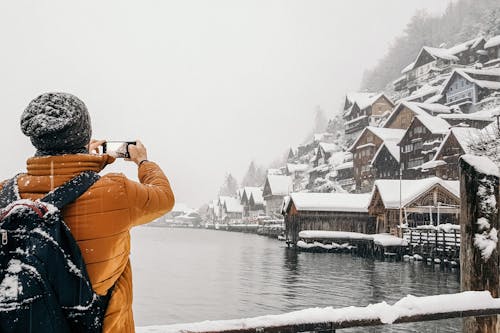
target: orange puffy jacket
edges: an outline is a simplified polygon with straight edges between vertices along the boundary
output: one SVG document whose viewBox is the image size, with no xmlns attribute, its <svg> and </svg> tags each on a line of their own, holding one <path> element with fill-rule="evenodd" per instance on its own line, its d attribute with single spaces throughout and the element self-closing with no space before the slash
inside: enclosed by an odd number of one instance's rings
<svg viewBox="0 0 500 333">
<path fill-rule="evenodd" d="M 103 176 L 85 193 L 73 203 L 67 206 L 63 211 L 64 219 L 80 247 L 93 288 L 99 295 L 105 295 L 110 287 L 114 287 L 104 321 L 103 333 L 115 332 L 126 333 L 135 331 L 132 310 L 132 276 L 129 258 L 130 248 L 130 229 L 134 226 L 150 222 L 171 210 L 174 204 L 174 196 L 167 178 L 158 165 L 152 162 L 143 162 L 138 171 L 140 183 L 129 180 L 122 174 L 108 174 Z M 83 171 L 90 170 L 99 172 L 108 164 L 113 162 L 115 158 L 105 155 L 76 154 L 78 155 L 47 156 L 30 158 L 27 162 L 27 173 L 18 178 L 19 191 L 22 198 L 37 199 L 42 197 L 51 190 L 61 185 Z"/>
</svg>

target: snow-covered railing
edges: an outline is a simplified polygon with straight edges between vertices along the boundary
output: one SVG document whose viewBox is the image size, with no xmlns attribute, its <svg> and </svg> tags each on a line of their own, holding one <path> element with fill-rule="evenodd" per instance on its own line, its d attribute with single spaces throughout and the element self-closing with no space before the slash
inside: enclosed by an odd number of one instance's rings
<svg viewBox="0 0 500 333">
<path fill-rule="evenodd" d="M 214 332 L 235 333 L 286 332 L 334 331 L 337 329 L 374 326 L 428 321 L 455 318 L 490 316 L 500 314 L 500 299 L 493 298 L 488 291 L 470 291 L 455 294 L 439 295 L 422 297 L 408 296 L 392 305 L 383 302 L 369 305 L 365 307 L 325 308 L 312 308 L 279 315 L 271 315 L 242 319 L 214 321 L 206 321 L 197 323 L 147 327 L 137 328 L 137 333 L 210 333 Z"/>
</svg>

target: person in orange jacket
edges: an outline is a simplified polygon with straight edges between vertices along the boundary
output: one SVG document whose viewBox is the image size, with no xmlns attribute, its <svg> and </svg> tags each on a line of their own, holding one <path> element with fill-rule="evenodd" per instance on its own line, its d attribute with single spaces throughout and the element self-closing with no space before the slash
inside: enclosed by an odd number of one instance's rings
<svg viewBox="0 0 500 333">
<path fill-rule="evenodd" d="M 125 175 L 116 173 L 104 175 L 79 198 L 74 202 L 65 207 L 63 213 L 64 219 L 81 250 L 94 291 L 100 295 L 105 295 L 112 290 L 104 321 L 103 332 L 109 333 L 114 332 L 126 333 L 135 331 L 132 309 L 132 272 L 129 258 L 130 250 L 130 229 L 135 226 L 147 223 L 163 215 L 172 209 L 174 202 L 174 196 L 167 177 L 156 163 L 148 160 L 146 147 L 138 140 L 136 145 L 129 145 L 130 160 L 138 166 L 138 176 L 140 183 L 128 179 Z M 19 193 L 22 198 L 38 199 L 83 171 L 91 171 L 100 172 L 116 159 L 108 155 L 93 154 L 104 141 L 91 140 L 91 129 L 90 116 L 84 103 L 74 95 L 63 93 L 45 93 L 32 100 L 21 117 L 21 129 L 30 139 L 37 151 L 34 157 L 27 159 L 27 172 L 18 178 Z"/>
</svg>

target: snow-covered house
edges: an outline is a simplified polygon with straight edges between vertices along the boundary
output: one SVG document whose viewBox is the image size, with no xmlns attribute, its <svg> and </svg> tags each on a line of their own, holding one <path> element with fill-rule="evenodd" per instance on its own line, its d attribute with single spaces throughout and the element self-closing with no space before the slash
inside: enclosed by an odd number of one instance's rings
<svg viewBox="0 0 500 333">
<path fill-rule="evenodd" d="M 349 161 L 347 161 L 335 167 L 336 175 L 336 179 L 337 184 L 347 191 L 351 192 L 355 190 L 354 170 L 353 163 L 352 159 Z"/>
<path fill-rule="evenodd" d="M 404 135 L 405 131 L 401 129 L 383 128 L 369 126 L 358 137 L 349 149 L 353 156 L 354 177 L 356 184 L 356 191 L 361 192 L 366 192 L 371 190 L 374 180 L 374 176 L 371 163 L 375 154 L 384 142 L 384 141 L 399 142 Z"/>
<path fill-rule="evenodd" d="M 477 52 L 483 49 L 485 42 L 485 38 L 479 37 L 454 46 L 450 48 L 439 48 L 426 46 L 422 47 L 415 60 L 401 71 L 405 76 L 408 90 L 411 92 L 422 86 L 422 82 L 426 81 L 440 74 L 451 70 L 456 65 L 470 65 L 476 62 L 479 56 Z"/>
<path fill-rule="evenodd" d="M 368 213 L 369 194 L 331 193 L 292 193 L 283 202 L 283 208 L 282 212 L 285 218 L 285 233 L 287 240 L 293 244 L 297 243 L 299 231 L 306 230 L 341 231 L 369 233 L 375 233 L 375 228 L 374 219 Z"/>
<path fill-rule="evenodd" d="M 500 68 L 488 68 L 486 69 L 460 69 L 454 70 L 452 74 L 443 87 L 441 93 L 446 98 L 446 105 L 455 105 L 459 106 L 461 111 L 465 113 L 471 113 L 477 111 L 477 103 L 479 102 L 496 91 L 500 91 Z"/>
<path fill-rule="evenodd" d="M 372 159 L 371 163 L 374 173 L 376 179 L 399 179 L 400 175 L 400 150 L 398 144 L 399 142 L 395 140 L 393 141 L 387 140 L 381 145 L 377 151 Z"/>
<path fill-rule="evenodd" d="M 492 123 L 495 119 L 497 110 L 491 109 L 492 110 L 487 110 L 475 112 L 470 114 L 464 113 L 440 114 L 439 117 L 447 121 L 451 126 L 462 127 L 469 127 L 473 128 L 482 129 L 486 127 Z"/>
<path fill-rule="evenodd" d="M 265 214 L 265 202 L 263 196 L 263 191 L 259 189 L 259 191 L 257 191 L 251 192 L 249 200 L 249 215 L 252 217 L 256 217 Z"/>
<path fill-rule="evenodd" d="M 271 216 L 280 215 L 283 198 L 289 194 L 293 189 L 293 182 L 291 176 L 279 175 L 268 175 L 264 186 L 263 193 L 263 198 L 265 202 L 266 210 L 266 215 Z"/>
<path fill-rule="evenodd" d="M 223 204 L 222 209 L 222 222 L 229 224 L 239 223 L 243 216 L 243 207 L 241 204 L 239 199 L 230 197 L 226 197 Z"/>
<path fill-rule="evenodd" d="M 382 126 L 386 128 L 408 129 L 415 116 L 420 115 L 433 115 L 446 114 L 451 113 L 450 108 L 436 103 L 425 103 L 409 102 L 403 101 L 398 104 L 393 110 Z"/>
<path fill-rule="evenodd" d="M 363 129 L 368 126 L 378 126 L 381 122 L 390 112 L 394 106 L 394 104 L 389 97 L 382 93 L 351 93 L 346 95 L 343 117 L 345 121 L 345 128 L 346 140 L 351 143 Z"/>
<path fill-rule="evenodd" d="M 309 168 L 308 164 L 288 163 L 287 162 L 286 169 L 286 175 L 291 176 L 294 181 L 297 180 L 304 178 Z"/>
<path fill-rule="evenodd" d="M 253 217 L 257 216 L 262 213 L 264 213 L 264 204 L 262 196 L 262 189 L 258 187 L 244 187 L 242 196 L 241 200 L 241 204 L 243 207 L 243 217 Z M 252 205 L 251 199 L 253 195 L 254 199 L 253 203 Z"/>
<path fill-rule="evenodd" d="M 376 180 L 371 195 L 368 208 L 370 214 L 376 218 L 376 233 L 387 232 L 396 235 L 400 235 L 400 226 L 416 227 L 420 225 L 429 224 L 435 225 L 446 223 L 458 224 L 458 218 L 460 210 L 460 185 L 458 181 L 449 181 L 443 180 L 437 177 L 415 180 L 396 180 L 386 179 Z"/>
<path fill-rule="evenodd" d="M 466 127 L 455 127 L 450 129 L 448 133 L 443 140 L 436 153 L 430 161 L 421 165 L 421 171 L 428 176 L 433 175 L 443 179 L 454 180 L 459 180 L 459 168 L 458 163 L 461 155 L 471 153 L 470 146 L 478 141 L 481 136 L 481 132 L 479 129 Z"/>
<path fill-rule="evenodd" d="M 424 176 L 421 172 L 421 165 L 426 162 L 430 161 L 434 156 L 445 135 L 449 132 L 450 126 L 444 119 L 423 114 L 415 117 L 399 143 L 400 151 L 400 164 L 402 171 L 402 175 L 404 179 L 418 179 Z"/>
<path fill-rule="evenodd" d="M 496 65 L 500 63 L 500 35 L 496 35 L 488 40 L 484 45 L 484 49 L 487 53 L 488 58 L 488 62 L 485 63 L 486 66 L 492 66 Z"/>
</svg>

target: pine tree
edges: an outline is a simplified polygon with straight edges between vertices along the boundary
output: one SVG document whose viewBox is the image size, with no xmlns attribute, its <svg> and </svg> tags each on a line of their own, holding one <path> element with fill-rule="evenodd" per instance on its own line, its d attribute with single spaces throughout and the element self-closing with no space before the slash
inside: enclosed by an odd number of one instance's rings
<svg viewBox="0 0 500 333">
<path fill-rule="evenodd" d="M 245 175 L 242 182 L 242 186 L 252 186 L 257 187 L 262 186 L 265 179 L 265 171 L 262 167 L 256 166 L 255 162 L 253 160 L 250 164 L 246 174 Z"/>
<path fill-rule="evenodd" d="M 238 188 L 238 184 L 235 178 L 229 173 L 227 174 L 226 175 L 225 180 L 219 191 L 219 195 L 222 196 L 235 196 Z"/>
</svg>

